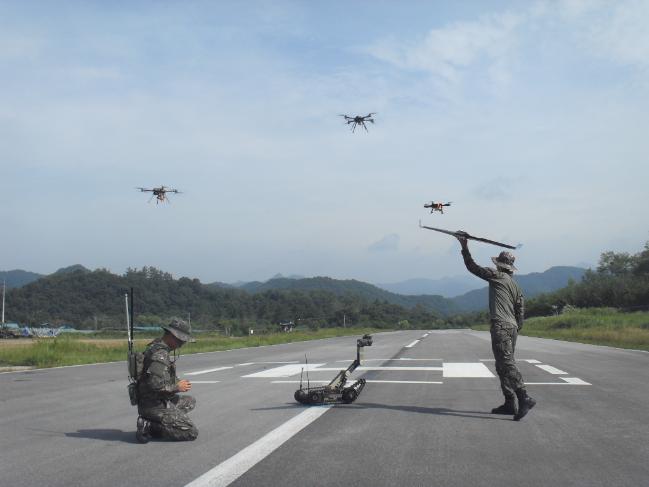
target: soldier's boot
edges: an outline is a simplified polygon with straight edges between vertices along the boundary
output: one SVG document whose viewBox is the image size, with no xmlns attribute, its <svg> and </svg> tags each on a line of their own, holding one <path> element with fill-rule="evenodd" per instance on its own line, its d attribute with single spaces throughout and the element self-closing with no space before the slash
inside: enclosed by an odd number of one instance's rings
<svg viewBox="0 0 649 487">
<path fill-rule="evenodd" d="M 506 397 L 505 403 L 491 410 L 491 414 L 515 415 L 517 412 L 516 401 L 514 397 Z"/>
<path fill-rule="evenodd" d="M 518 412 L 514 416 L 514 421 L 519 421 L 536 405 L 536 401 L 528 395 L 525 389 L 519 389 L 516 393 L 518 400 Z"/>
<path fill-rule="evenodd" d="M 140 443 L 144 444 L 148 443 L 151 438 L 150 426 L 150 422 L 146 420 L 140 416 L 137 420 L 136 440 Z"/>
<path fill-rule="evenodd" d="M 149 432 L 150 437 L 156 439 L 160 439 L 164 437 L 164 429 L 162 425 L 162 424 L 155 422 L 151 421 L 150 423 Z"/>
</svg>

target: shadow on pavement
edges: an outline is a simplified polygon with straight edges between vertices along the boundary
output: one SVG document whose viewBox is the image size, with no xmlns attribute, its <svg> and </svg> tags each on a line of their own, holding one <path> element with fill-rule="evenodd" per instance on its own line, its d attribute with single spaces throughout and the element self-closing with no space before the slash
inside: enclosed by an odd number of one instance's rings
<svg viewBox="0 0 649 487">
<path fill-rule="evenodd" d="M 462 411 L 443 408 L 435 408 L 416 406 L 393 405 L 370 403 L 361 402 L 361 403 L 346 405 L 338 405 L 338 407 L 353 409 L 385 409 L 434 415 L 438 415 L 464 417 L 482 419 L 512 421 L 514 417 L 508 416 L 496 415 L 483 411 Z"/>
<path fill-rule="evenodd" d="M 125 432 L 121 430 L 113 429 L 83 429 L 76 432 L 65 433 L 65 437 L 78 438 L 86 438 L 107 441 L 117 441 L 127 443 L 137 443 L 134 431 Z"/>
</svg>

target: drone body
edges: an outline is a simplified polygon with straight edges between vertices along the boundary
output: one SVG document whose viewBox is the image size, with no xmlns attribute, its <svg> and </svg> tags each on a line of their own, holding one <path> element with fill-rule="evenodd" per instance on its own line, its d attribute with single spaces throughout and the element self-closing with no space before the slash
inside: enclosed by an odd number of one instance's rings
<svg viewBox="0 0 649 487">
<path fill-rule="evenodd" d="M 430 208 L 431 210 L 431 214 L 436 211 L 440 212 L 442 214 L 444 213 L 443 208 L 446 207 L 451 206 L 451 202 L 447 202 L 445 203 L 432 201 L 431 203 L 427 204 L 424 205 L 424 208 Z"/>
<path fill-rule="evenodd" d="M 151 192 L 152 194 L 151 199 L 148 201 L 150 202 L 153 197 L 156 197 L 156 204 L 160 203 L 169 202 L 169 198 L 167 197 L 167 193 L 173 193 L 180 194 L 181 192 L 175 189 L 166 187 L 163 184 L 163 186 L 151 188 L 151 189 L 140 187 L 136 188 L 143 192 Z"/>
<path fill-rule="evenodd" d="M 345 114 L 341 114 L 340 116 L 344 117 L 345 121 L 348 125 L 351 124 L 351 129 L 353 133 L 358 125 L 363 127 L 368 132 L 366 122 L 374 123 L 372 116 L 376 114 L 376 112 L 372 112 L 365 116 L 358 116 L 360 115 L 353 116 L 349 116 Z"/>
</svg>

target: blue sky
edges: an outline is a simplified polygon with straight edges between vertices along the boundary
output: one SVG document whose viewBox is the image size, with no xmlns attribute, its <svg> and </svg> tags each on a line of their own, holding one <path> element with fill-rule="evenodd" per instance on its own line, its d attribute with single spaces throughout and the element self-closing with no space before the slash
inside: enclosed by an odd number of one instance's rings
<svg viewBox="0 0 649 487">
<path fill-rule="evenodd" d="M 379 282 L 464 274 L 456 241 L 418 228 L 417 221 L 524 245 L 516 254 L 521 273 L 540 271 L 554 265 L 594 264 L 605 250 L 637 252 L 649 238 L 647 224 L 649 52 L 649 3 L 642 1 L 575 1 L 486 2 L 0 2 L 0 169 L 3 236 L 0 269 L 22 268 L 44 274 L 74 263 L 122 272 L 129 266 L 154 265 L 175 275 L 201 278 L 202 282 L 265 279 L 276 273 L 329 276 Z M 164 184 L 181 189 L 168 206 L 150 204 L 134 187 Z M 370 131 L 352 134 L 337 114 L 379 112 Z M 428 215 L 422 204 L 433 199 L 454 201 L 445 215 Z M 499 249 L 474 243 L 474 255 L 485 264 Z"/>
</svg>

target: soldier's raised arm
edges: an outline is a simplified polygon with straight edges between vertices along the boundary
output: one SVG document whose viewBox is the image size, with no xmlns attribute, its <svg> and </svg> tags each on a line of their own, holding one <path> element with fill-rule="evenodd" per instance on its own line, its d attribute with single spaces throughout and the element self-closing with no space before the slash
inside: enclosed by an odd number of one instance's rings
<svg viewBox="0 0 649 487">
<path fill-rule="evenodd" d="M 461 251 L 466 268 L 473 274 L 482 279 L 488 281 L 492 279 L 496 276 L 496 271 L 493 269 L 479 266 L 473 259 L 468 248 L 468 240 L 463 237 L 457 237 L 462 247 L 462 251 Z"/>
</svg>

